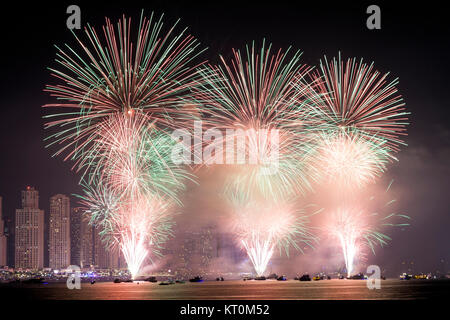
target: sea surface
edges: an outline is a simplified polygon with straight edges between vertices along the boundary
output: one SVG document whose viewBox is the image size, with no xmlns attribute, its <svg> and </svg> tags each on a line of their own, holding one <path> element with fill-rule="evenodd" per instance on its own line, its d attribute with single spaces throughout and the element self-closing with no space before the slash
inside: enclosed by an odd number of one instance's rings
<svg viewBox="0 0 450 320">
<path fill-rule="evenodd" d="M 0 285 L 0 296 L 5 297 L 19 296 L 23 298 L 50 300 L 184 300 L 213 300 L 218 299 L 231 300 L 382 300 L 427 299 L 440 299 L 450 297 L 450 280 L 382 280 L 380 289 L 368 290 L 365 280 L 337 280 L 302 282 L 293 280 L 283 281 L 268 280 L 264 281 L 206 281 L 199 283 L 189 283 L 166 285 L 159 285 L 159 283 L 142 282 L 126 283 L 99 282 L 92 284 L 83 282 L 79 290 L 67 288 L 65 283 Z"/>
</svg>

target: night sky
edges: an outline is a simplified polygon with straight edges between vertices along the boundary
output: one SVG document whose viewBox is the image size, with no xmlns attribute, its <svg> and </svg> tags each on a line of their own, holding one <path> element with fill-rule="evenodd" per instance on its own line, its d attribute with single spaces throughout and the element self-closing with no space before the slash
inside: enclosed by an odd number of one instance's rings
<svg viewBox="0 0 450 320">
<path fill-rule="evenodd" d="M 45 135 L 42 105 L 54 101 L 43 91 L 45 84 L 54 83 L 46 68 L 56 66 L 54 44 L 73 43 L 73 37 L 66 27 L 66 7 L 72 3 L 81 6 L 82 26 L 88 23 L 98 28 L 102 26 L 106 15 L 115 22 L 123 13 L 138 20 L 142 8 L 148 14 L 154 10 L 157 14 L 165 13 L 165 22 L 170 25 L 181 17 L 180 25 L 187 28 L 208 49 L 202 58 L 215 64 L 219 53 L 229 57 L 232 48 L 241 48 L 253 40 L 260 42 L 264 38 L 278 48 L 286 48 L 290 45 L 304 52 L 303 62 L 316 66 L 323 55 L 336 56 L 340 50 L 343 57 L 363 57 L 366 62 L 374 61 L 377 69 L 400 79 L 399 89 L 411 114 L 406 147 L 398 154 L 399 162 L 391 165 L 383 179 L 395 179 L 394 191 L 402 212 L 412 217 L 411 226 L 403 230 L 391 230 L 393 240 L 389 246 L 377 252 L 374 262 L 391 265 L 396 272 L 400 272 L 400 262 L 413 262 L 417 271 L 450 270 L 450 231 L 449 163 L 450 153 L 449 98 L 449 73 L 450 69 L 448 12 L 438 3 L 427 2 L 427 7 L 406 2 L 397 6 L 376 2 L 381 8 L 382 30 L 367 30 L 366 25 L 366 7 L 374 2 L 357 3 L 337 1 L 330 5 L 300 1 L 291 2 L 273 1 L 269 4 L 220 1 L 206 3 L 159 1 L 146 1 L 140 4 L 129 1 L 114 3 L 110 1 L 93 6 L 92 2 L 62 1 L 57 4 L 48 4 L 43 1 L 25 5 L 17 1 L 13 5 L 3 9 L 0 21 L 2 28 L 0 152 L 0 194 L 3 198 L 4 217 L 13 217 L 16 208 L 20 208 L 20 192 L 28 185 L 36 187 L 40 193 L 40 206 L 48 216 L 49 197 L 57 193 L 71 194 L 79 192 L 77 174 L 71 170 L 71 163 L 51 156 L 55 149 L 46 149 L 43 140 Z M 195 215 L 207 210 L 197 207 L 184 214 Z"/>
</svg>

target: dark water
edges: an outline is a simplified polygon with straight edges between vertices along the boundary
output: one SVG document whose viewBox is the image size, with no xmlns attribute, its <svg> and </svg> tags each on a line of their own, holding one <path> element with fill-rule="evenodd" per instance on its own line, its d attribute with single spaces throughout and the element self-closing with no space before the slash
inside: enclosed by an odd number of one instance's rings
<svg viewBox="0 0 450 320">
<path fill-rule="evenodd" d="M 363 300 L 428 299 L 449 297 L 450 291 L 450 280 L 411 280 L 407 281 L 393 280 L 387 280 L 381 281 L 381 290 L 368 290 L 365 280 L 329 280 L 305 282 L 291 280 L 286 282 L 276 281 L 226 281 L 222 282 L 208 281 L 197 283 L 176 284 L 164 286 L 154 283 L 145 282 L 135 283 L 121 283 L 103 282 L 92 284 L 83 282 L 80 290 L 69 290 L 64 283 L 58 283 L 27 285 L 23 284 L 16 286 L 0 285 L 0 292 L 2 296 L 20 296 L 34 299 L 103 300 L 152 300 L 157 299 L 194 300 L 198 299 L 202 300 L 213 299 L 240 300 L 250 299 L 255 300 L 277 299 L 288 300 L 332 300 L 336 299 L 343 300 Z"/>
</svg>

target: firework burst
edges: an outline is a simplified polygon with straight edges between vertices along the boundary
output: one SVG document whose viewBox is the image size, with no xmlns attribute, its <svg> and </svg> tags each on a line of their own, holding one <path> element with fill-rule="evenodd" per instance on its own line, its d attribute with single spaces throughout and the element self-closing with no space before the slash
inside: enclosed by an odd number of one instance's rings
<svg viewBox="0 0 450 320">
<path fill-rule="evenodd" d="M 361 187 L 373 181 L 384 172 L 391 156 L 389 153 L 389 148 L 385 148 L 386 143 L 377 139 L 370 139 L 355 135 L 348 135 L 341 133 L 336 135 L 325 134 L 321 135 L 318 144 L 316 157 L 317 161 L 314 164 L 322 174 L 327 182 L 335 185 L 340 188 L 351 189 L 356 186 Z"/>
<path fill-rule="evenodd" d="M 409 113 L 405 111 L 403 99 L 397 92 L 398 78 L 388 82 L 388 74 L 382 74 L 374 68 L 373 63 L 367 64 L 361 59 L 359 63 L 354 59 L 349 59 L 345 62 L 341 60 L 340 54 L 338 59 L 320 61 L 320 71 L 314 73 L 314 83 L 323 101 L 320 107 L 312 110 L 309 116 L 316 118 L 311 129 L 334 133 L 338 131 L 343 131 L 347 134 L 354 134 L 365 137 L 369 140 L 377 139 L 385 141 L 391 152 L 399 151 L 399 145 L 405 144 L 400 137 L 406 135 L 406 127 Z"/>
<path fill-rule="evenodd" d="M 235 133 L 213 142 L 222 145 L 238 146 L 238 156 L 242 156 L 239 176 L 246 176 L 243 183 L 247 180 L 256 181 L 255 185 L 265 194 L 276 197 L 299 192 L 303 193 L 310 188 L 310 171 L 306 171 L 307 163 L 310 158 L 313 141 L 302 129 L 304 114 L 310 104 L 316 103 L 317 95 L 313 89 L 306 81 L 306 76 L 312 69 L 300 63 L 301 52 L 296 52 L 290 57 L 289 50 L 284 53 L 280 50 L 272 55 L 271 45 L 266 46 L 264 41 L 259 53 L 254 44 L 246 47 L 246 53 L 243 57 L 240 51 L 233 50 L 233 57 L 229 64 L 221 57 L 222 66 L 210 66 L 201 70 L 202 82 L 194 91 L 197 104 L 203 105 L 203 112 L 208 125 L 223 131 L 229 130 Z"/>
<path fill-rule="evenodd" d="M 289 248 L 292 247 L 297 250 L 302 251 L 302 247 L 300 243 L 311 246 L 317 239 L 312 235 L 308 226 L 309 220 L 309 215 L 305 214 L 304 210 L 295 209 L 295 200 L 278 201 L 250 198 L 248 193 L 241 192 L 231 187 L 228 191 L 227 196 L 233 208 L 233 226 L 238 240 L 246 251 L 251 261 L 258 276 L 262 275 L 265 271 L 268 263 L 273 254 L 274 250 L 278 248 L 280 252 L 284 251 L 289 257 Z"/>
<path fill-rule="evenodd" d="M 409 219 L 408 216 L 391 212 L 391 207 L 396 201 L 392 199 L 384 203 L 380 203 L 375 196 L 371 196 L 367 202 L 362 205 L 346 205 L 339 208 L 332 212 L 327 230 L 331 236 L 338 240 L 342 249 L 348 277 L 354 272 L 354 265 L 357 258 L 363 256 L 367 248 L 375 255 L 375 247 L 378 245 L 382 247 L 392 239 L 381 231 L 384 227 L 389 226 L 403 227 L 408 225 L 408 223 L 396 223 L 395 220 L 402 219 Z M 391 182 L 388 187 L 380 198 L 383 202 L 387 196 L 392 182 Z M 390 213 L 382 213 L 387 211 Z"/>
<path fill-rule="evenodd" d="M 47 86 L 46 91 L 61 102 L 44 105 L 46 109 L 57 110 L 59 112 L 45 116 L 51 120 L 46 123 L 46 128 L 59 128 L 58 132 L 49 136 L 50 144 L 62 145 L 56 155 L 68 150 L 65 159 L 83 159 L 86 150 L 91 149 L 91 144 L 95 141 L 103 123 L 118 113 L 132 114 L 137 111 L 145 113 L 151 122 L 159 128 L 170 128 L 183 126 L 183 119 L 188 119 L 191 115 L 181 108 L 181 96 L 185 95 L 196 83 L 195 65 L 188 66 L 200 53 L 197 41 L 183 30 L 178 36 L 174 32 L 176 24 L 164 35 L 162 17 L 158 19 L 152 14 L 149 19 L 141 17 L 134 42 L 131 30 L 131 20 L 124 17 L 117 23 L 116 29 L 107 18 L 102 38 L 92 26 L 85 27 L 85 41 L 75 34 L 75 38 L 80 50 L 73 49 L 67 45 L 63 48 L 59 48 L 56 61 L 61 69 L 50 69 L 53 77 L 62 83 Z"/>
<path fill-rule="evenodd" d="M 117 247 L 121 249 L 133 278 L 137 275 L 143 262 L 150 255 L 159 255 L 161 246 L 172 234 L 173 219 L 174 212 L 170 200 L 146 194 L 135 194 L 131 197 L 125 194 L 117 194 L 99 181 L 84 185 L 84 194 L 81 198 L 81 204 L 85 206 L 90 217 L 90 223 L 101 228 L 100 235 L 108 248 Z"/>
<path fill-rule="evenodd" d="M 178 202 L 178 192 L 184 189 L 184 179 L 191 177 L 187 172 L 173 163 L 171 159 L 171 150 L 175 143 L 169 135 L 164 132 L 155 130 L 152 125 L 148 125 L 144 114 L 136 113 L 132 115 L 124 114 L 116 115 L 103 124 L 95 148 L 91 148 L 87 157 L 90 170 L 89 179 L 85 185 L 85 195 L 82 202 L 91 213 L 91 223 L 102 228 L 101 234 L 110 246 L 115 245 L 120 246 L 131 273 L 135 278 L 144 260 L 149 256 L 149 246 L 152 254 L 158 254 L 158 248 L 168 237 L 171 233 L 172 217 L 171 203 Z"/>
<path fill-rule="evenodd" d="M 189 174 L 171 162 L 171 151 L 176 142 L 165 132 L 171 128 L 182 126 L 185 119 L 190 119 L 195 116 L 182 107 L 181 96 L 187 94 L 197 81 L 195 66 L 188 66 L 199 54 L 197 41 L 183 30 L 178 36 L 174 34 L 175 25 L 164 35 L 163 30 L 162 15 L 158 20 L 153 15 L 148 19 L 141 16 L 136 36 L 131 33 L 131 20 L 124 17 L 119 21 L 116 29 L 107 18 L 102 38 L 92 26 L 85 27 L 85 39 L 74 35 L 80 51 L 68 47 L 58 49 L 57 60 L 61 70 L 51 69 L 52 75 L 61 83 L 46 86 L 46 91 L 61 102 L 43 106 L 59 112 L 47 116 L 46 128 L 60 129 L 48 138 L 52 144 L 62 145 L 56 154 L 67 152 L 65 159 L 74 159 L 77 170 L 83 172 L 81 182 L 85 190 L 82 201 L 91 214 L 91 223 L 102 228 L 101 234 L 109 246 L 116 245 L 121 248 L 133 277 L 137 274 L 141 265 L 150 253 L 156 253 L 158 246 L 170 235 L 171 212 L 169 208 L 174 201 L 179 204 L 178 193 L 185 188 L 183 181 Z"/>
<path fill-rule="evenodd" d="M 185 188 L 184 181 L 194 177 L 183 168 L 172 161 L 172 150 L 176 143 L 169 134 L 155 129 L 154 124 L 150 122 L 146 114 L 141 112 L 136 112 L 132 115 L 124 114 L 118 114 L 111 116 L 99 126 L 97 137 L 90 149 L 86 151 L 84 158 L 79 166 L 85 166 L 88 171 L 89 181 L 94 177 L 99 176 L 101 180 L 117 193 L 129 194 L 131 197 L 144 191 L 148 194 L 154 194 L 162 196 L 167 196 L 179 203 L 178 194 Z"/>
</svg>

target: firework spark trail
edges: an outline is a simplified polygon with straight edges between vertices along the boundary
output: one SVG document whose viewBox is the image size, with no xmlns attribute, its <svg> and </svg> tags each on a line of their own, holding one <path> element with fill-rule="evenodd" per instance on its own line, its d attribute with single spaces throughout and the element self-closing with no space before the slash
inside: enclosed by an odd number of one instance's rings
<svg viewBox="0 0 450 320">
<path fill-rule="evenodd" d="M 100 126 L 96 140 L 86 153 L 83 161 L 80 165 L 87 166 L 90 180 L 98 175 L 112 189 L 119 193 L 127 193 L 132 197 L 143 192 L 162 196 L 166 196 L 179 203 L 178 194 L 185 188 L 184 180 L 194 178 L 183 168 L 172 162 L 171 154 L 176 142 L 171 136 L 154 128 L 153 124 L 148 122 L 147 114 L 136 111 L 133 115 L 119 114 L 112 116 Z"/>
<path fill-rule="evenodd" d="M 130 272 L 135 279 L 144 260 L 151 254 L 159 255 L 159 247 L 171 236 L 171 229 L 173 224 L 172 219 L 174 213 L 172 209 L 170 200 L 158 198 L 147 194 L 134 195 L 133 199 L 125 194 L 117 194 L 104 185 L 100 180 L 85 186 L 84 190 L 85 194 L 81 197 L 81 202 L 88 210 L 90 214 L 91 224 L 98 226 L 102 229 L 100 235 L 108 247 L 112 247 L 119 246 L 123 253 L 127 263 Z"/>
<path fill-rule="evenodd" d="M 330 62 L 326 58 L 320 62 L 320 72 L 315 72 L 314 76 L 317 89 L 321 94 L 323 101 L 320 108 L 315 109 L 308 115 L 318 118 L 313 122 L 316 126 L 315 130 L 324 130 L 328 132 L 344 131 L 348 133 L 356 133 L 371 140 L 375 138 L 386 141 L 391 151 L 395 152 L 399 150 L 399 145 L 405 145 L 400 137 L 405 135 L 409 112 L 405 111 L 403 99 L 397 92 L 398 78 L 387 83 L 388 73 L 383 75 L 375 69 L 373 63 L 367 64 L 361 59 L 359 63 L 354 59 L 348 59 L 344 64 L 339 53 L 338 59 L 333 58 Z"/>
<path fill-rule="evenodd" d="M 233 167 L 226 183 L 241 184 L 240 189 L 244 192 L 251 191 L 251 185 L 267 197 L 270 197 L 282 200 L 288 195 L 293 195 L 299 192 L 305 192 L 306 188 L 310 188 L 309 179 L 305 177 L 306 173 L 307 162 L 313 160 L 311 150 L 305 150 L 302 145 L 296 144 L 294 134 L 285 130 L 271 129 L 261 129 L 259 130 L 250 129 L 239 131 L 226 136 L 223 141 L 226 146 L 237 146 L 232 152 L 236 160 L 230 164 L 238 164 Z M 222 144 L 222 141 L 217 140 L 218 144 Z M 227 158 L 229 155 L 229 151 L 227 151 Z"/>
<path fill-rule="evenodd" d="M 274 251 L 274 244 L 272 243 L 272 239 L 261 239 L 257 234 L 249 239 L 241 239 L 242 243 L 251 261 L 258 276 L 262 276 L 263 275 L 272 256 Z"/>
<path fill-rule="evenodd" d="M 372 182 L 384 172 L 391 156 L 388 149 L 384 148 L 386 142 L 375 139 L 370 139 L 355 135 L 348 135 L 341 132 L 335 135 L 327 134 L 321 135 L 318 145 L 316 157 L 317 161 L 313 164 L 321 171 L 325 181 L 334 184 L 340 188 L 351 189 L 358 187 L 360 188 Z"/>
<path fill-rule="evenodd" d="M 148 200 L 148 196 L 144 199 L 140 201 L 136 198 L 130 206 L 132 207 L 125 208 L 125 212 L 120 214 L 120 220 L 115 222 L 117 225 L 115 237 L 117 238 L 115 243 L 119 245 L 127 262 L 128 267 L 133 278 L 136 278 L 143 263 L 150 253 L 155 254 L 159 245 L 166 241 L 169 234 L 172 223 L 170 219 L 172 214 L 168 209 L 167 204 L 157 199 Z M 151 253 L 148 249 L 153 249 Z"/>
<path fill-rule="evenodd" d="M 317 163 L 309 162 L 311 168 L 315 173 L 320 172 L 319 177 L 314 180 L 322 182 L 324 178 L 337 183 L 342 187 L 362 187 L 373 181 L 385 171 L 388 163 L 397 159 L 394 155 L 399 149 L 399 145 L 405 144 L 400 138 L 406 134 L 406 129 L 409 113 L 405 111 L 403 99 L 397 93 L 397 79 L 387 83 L 388 74 L 383 75 L 376 71 L 373 64 L 367 65 L 362 60 L 358 63 L 355 59 L 341 60 L 340 53 L 338 59 L 334 58 L 329 62 L 326 57 L 320 64 L 320 69 L 312 74 L 312 84 L 321 99 L 316 99 L 314 104 L 310 104 L 304 114 L 304 127 L 310 134 L 314 132 L 317 147 L 316 154 L 312 157 L 319 159 Z"/>
<path fill-rule="evenodd" d="M 121 227 L 120 235 L 120 239 L 117 239 L 121 250 L 127 263 L 128 268 L 133 278 L 135 278 L 138 274 L 141 266 L 144 261 L 147 257 L 149 252 L 146 248 L 146 243 L 145 243 L 148 238 L 147 234 L 149 231 L 144 229 L 149 225 L 144 221 L 134 221 L 133 216 L 126 220 L 128 220 L 125 225 L 126 228 Z M 140 220 L 145 220 L 140 213 Z M 146 210 L 146 208 L 141 208 L 141 210 Z"/>
<path fill-rule="evenodd" d="M 241 180 L 244 184 L 248 180 L 255 181 L 255 186 L 268 196 L 282 197 L 287 194 L 303 193 L 310 189 L 310 179 L 314 179 L 313 171 L 307 169 L 307 163 L 311 156 L 312 145 L 316 142 L 302 129 L 305 112 L 310 112 L 310 105 L 316 104 L 320 99 L 313 87 L 307 83 L 306 77 L 312 69 L 300 63 L 301 52 L 297 51 L 290 57 L 289 49 L 284 53 L 280 50 L 272 55 L 270 43 L 267 47 L 264 41 L 259 52 L 254 45 L 247 46 L 244 57 L 239 50 L 233 50 L 233 57 L 229 63 L 221 56 L 221 66 L 211 66 L 200 69 L 202 83 L 193 89 L 197 104 L 202 105 L 209 126 L 224 131 L 228 129 L 243 131 L 214 142 L 220 145 L 234 145 L 236 139 L 242 134 L 246 140 L 241 146 L 246 164 L 252 159 L 256 159 L 255 164 L 250 166 L 240 163 L 241 174 L 247 178 Z M 271 155 L 272 143 L 268 143 L 274 131 L 278 133 L 277 149 L 279 153 L 275 159 Z M 269 166 L 277 169 L 275 174 L 263 174 Z"/>
<path fill-rule="evenodd" d="M 91 149 L 93 155 L 89 157 L 91 172 L 87 187 L 93 186 L 84 198 L 86 206 L 92 213 L 91 223 L 103 227 L 102 234 L 111 245 L 119 245 L 127 262 L 131 274 L 135 277 L 143 262 L 149 254 L 148 245 L 152 249 L 151 253 L 157 253 L 158 246 L 164 242 L 170 234 L 172 212 L 168 210 L 168 205 L 172 202 L 177 202 L 178 191 L 184 190 L 184 179 L 190 177 L 183 168 L 176 166 L 171 160 L 171 148 L 175 143 L 168 134 L 155 130 L 151 125 L 147 125 L 143 113 L 141 118 L 139 113 L 112 116 L 110 121 L 105 123 L 95 147 Z"/>
<path fill-rule="evenodd" d="M 284 204 L 287 198 L 292 197 L 298 193 L 305 193 L 310 187 L 310 178 L 314 178 L 313 171 L 308 169 L 312 146 L 315 142 L 302 128 L 305 113 L 320 100 L 314 88 L 306 82 L 306 77 L 312 69 L 300 63 L 301 52 L 297 51 L 290 58 L 289 51 L 271 53 L 271 46 L 263 42 L 259 53 L 254 44 L 247 46 L 244 57 L 240 51 L 233 50 L 233 57 L 228 64 L 222 56 L 220 67 L 211 66 L 201 69 L 202 83 L 193 90 L 197 103 L 203 106 L 203 111 L 207 117 L 209 126 L 224 131 L 236 132 L 210 144 L 238 146 L 237 161 L 239 165 L 235 174 L 230 175 L 225 187 L 225 194 L 229 199 L 235 213 L 235 228 L 237 237 L 246 250 L 259 276 L 264 272 L 276 245 L 287 250 L 291 245 L 298 249 L 297 240 L 309 243 L 314 239 L 307 230 L 305 216 L 296 214 L 292 208 Z M 257 199 L 253 198 L 254 193 L 258 194 Z"/>
<path fill-rule="evenodd" d="M 144 260 L 152 253 L 157 253 L 158 245 L 162 244 L 170 234 L 172 212 L 167 210 L 167 206 L 172 202 L 179 202 L 178 197 L 179 192 L 185 188 L 184 180 L 190 178 L 185 169 L 174 164 L 171 158 L 171 151 L 175 141 L 165 132 L 156 130 L 152 125 L 148 123 L 146 115 L 140 112 L 120 114 L 112 116 L 100 126 L 96 141 L 85 157 L 88 168 L 88 180 L 85 186 L 87 190 L 84 203 L 92 214 L 91 222 L 95 225 L 100 225 L 104 230 L 100 233 L 110 245 L 118 245 L 122 250 L 132 276 L 136 276 Z"/>
<path fill-rule="evenodd" d="M 132 279 L 136 279 L 137 276 L 143 263 L 147 257 L 149 251 L 145 247 L 144 242 L 144 238 L 139 235 L 132 234 L 131 236 L 123 236 L 120 243 L 120 248 L 122 252 L 127 263 L 128 269 L 132 277 Z"/>
<path fill-rule="evenodd" d="M 356 244 L 357 236 L 352 232 L 356 230 L 348 230 L 349 232 L 344 234 L 344 233 L 339 234 L 339 238 L 342 248 L 346 267 L 347 273 L 347 277 L 351 276 L 353 272 L 354 259 L 358 252 L 358 249 Z"/>
<path fill-rule="evenodd" d="M 397 92 L 398 79 L 388 82 L 388 74 L 382 74 L 374 69 L 373 62 L 369 65 L 355 59 L 341 60 L 340 53 L 338 59 L 334 58 L 329 62 L 326 57 L 320 64 L 320 70 L 313 74 L 314 85 L 323 100 L 311 108 L 307 116 L 313 120 L 305 122 L 305 126 L 312 132 L 316 132 L 318 147 L 316 157 L 318 161 L 314 164 L 328 182 L 335 187 L 335 193 L 340 195 L 340 200 L 332 217 L 332 225 L 329 230 L 338 240 L 342 248 L 348 276 L 353 272 L 355 259 L 362 254 L 366 245 L 374 251 L 374 245 L 385 245 L 390 238 L 378 231 L 381 226 L 388 224 L 382 219 L 377 220 L 377 214 L 368 214 L 367 203 L 361 204 L 360 199 L 353 203 L 346 203 L 347 194 L 356 192 L 355 188 L 366 187 L 384 172 L 389 161 L 396 160 L 394 155 L 404 143 L 400 137 L 405 136 L 409 112 L 405 111 L 403 99 Z M 397 216 L 406 217 L 402 215 L 390 214 L 385 219 Z"/>
<path fill-rule="evenodd" d="M 175 143 L 165 131 L 175 127 L 181 127 L 195 116 L 184 108 L 182 98 L 198 83 L 195 65 L 188 66 L 201 53 L 198 42 L 183 30 L 178 36 L 174 32 L 177 23 L 164 34 L 162 16 L 158 19 L 152 15 L 149 19 L 141 17 L 137 34 L 132 38 L 131 20 L 124 17 L 118 22 L 116 29 L 107 18 L 101 38 L 91 26 L 85 28 L 85 40 L 74 34 L 79 50 L 70 47 L 58 48 L 56 61 L 61 69 L 50 69 L 54 78 L 61 83 L 46 86 L 46 91 L 61 102 L 44 105 L 47 110 L 58 110 L 55 114 L 48 114 L 45 128 L 55 128 L 57 132 L 49 136 L 50 144 L 61 146 L 55 155 L 67 152 L 65 159 L 75 160 L 74 168 L 82 172 L 81 183 L 84 189 L 83 202 L 91 214 L 91 223 L 102 228 L 101 234 L 109 245 L 120 245 L 133 277 L 137 273 L 144 259 L 152 253 L 157 253 L 159 245 L 165 241 L 171 232 L 171 211 L 166 208 L 173 202 L 180 204 L 178 194 L 184 187 L 183 180 L 188 176 L 184 170 L 174 165 L 170 159 L 172 147 Z"/>
<path fill-rule="evenodd" d="M 64 84 L 48 85 L 45 90 L 62 102 L 43 105 L 46 109 L 58 111 L 44 117 L 51 120 L 45 124 L 45 128 L 58 128 L 57 132 L 45 139 L 51 141 L 49 145 L 57 145 L 61 146 L 56 155 L 67 151 L 66 159 L 73 159 L 77 163 L 83 159 L 86 151 L 90 149 L 97 136 L 101 124 L 117 113 L 133 114 L 137 109 L 146 113 L 150 122 L 154 122 L 159 129 L 181 127 L 190 116 L 182 107 L 182 98 L 198 83 L 196 69 L 198 65 L 188 66 L 202 51 L 198 49 L 199 43 L 191 35 L 185 35 L 185 29 L 177 36 L 174 31 L 177 23 L 164 35 L 162 17 L 158 19 L 152 14 L 149 19 L 141 16 L 135 42 L 132 42 L 131 29 L 131 20 L 124 17 L 117 24 L 116 30 L 108 18 L 103 29 L 103 38 L 99 36 L 94 28 L 90 26 L 85 28 L 86 41 L 75 35 L 79 50 L 66 45 L 64 49 L 59 47 L 56 61 L 61 69 L 50 69 L 52 76 Z"/>
<path fill-rule="evenodd" d="M 333 223 L 332 234 L 338 239 L 342 249 L 343 254 L 348 277 L 352 275 L 354 263 L 354 259 L 360 250 L 359 245 L 362 235 L 364 231 L 364 227 L 360 219 L 360 212 L 354 213 L 346 209 L 338 209 L 334 216 Z"/>
<path fill-rule="evenodd" d="M 262 275 L 266 269 L 267 265 L 271 258 L 276 247 L 281 251 L 284 251 L 289 257 L 289 248 L 291 247 L 302 252 L 301 243 L 312 247 L 316 239 L 310 232 L 308 225 L 309 221 L 309 216 L 302 210 L 295 209 L 295 199 L 280 201 L 269 200 L 257 197 L 253 194 L 239 190 L 234 185 L 227 186 L 226 196 L 230 202 L 233 208 L 233 229 L 236 233 L 236 237 L 246 251 L 251 261 L 258 276 Z"/>
<path fill-rule="evenodd" d="M 363 205 L 353 206 L 349 203 L 344 206 L 339 208 L 332 213 L 330 223 L 327 228 L 328 232 L 339 241 L 343 254 L 347 272 L 347 276 L 351 276 L 354 270 L 355 260 L 363 256 L 367 247 L 375 255 L 375 246 L 385 246 L 391 238 L 380 231 L 385 226 L 398 227 L 408 226 L 408 223 L 395 223 L 393 219 L 409 219 L 408 216 L 391 212 L 391 206 L 396 202 L 392 198 L 383 204 L 379 201 L 386 201 L 392 182 L 391 182 L 383 193 L 378 202 L 375 196 L 371 196 Z M 383 211 L 389 211 L 384 214 Z"/>
</svg>

